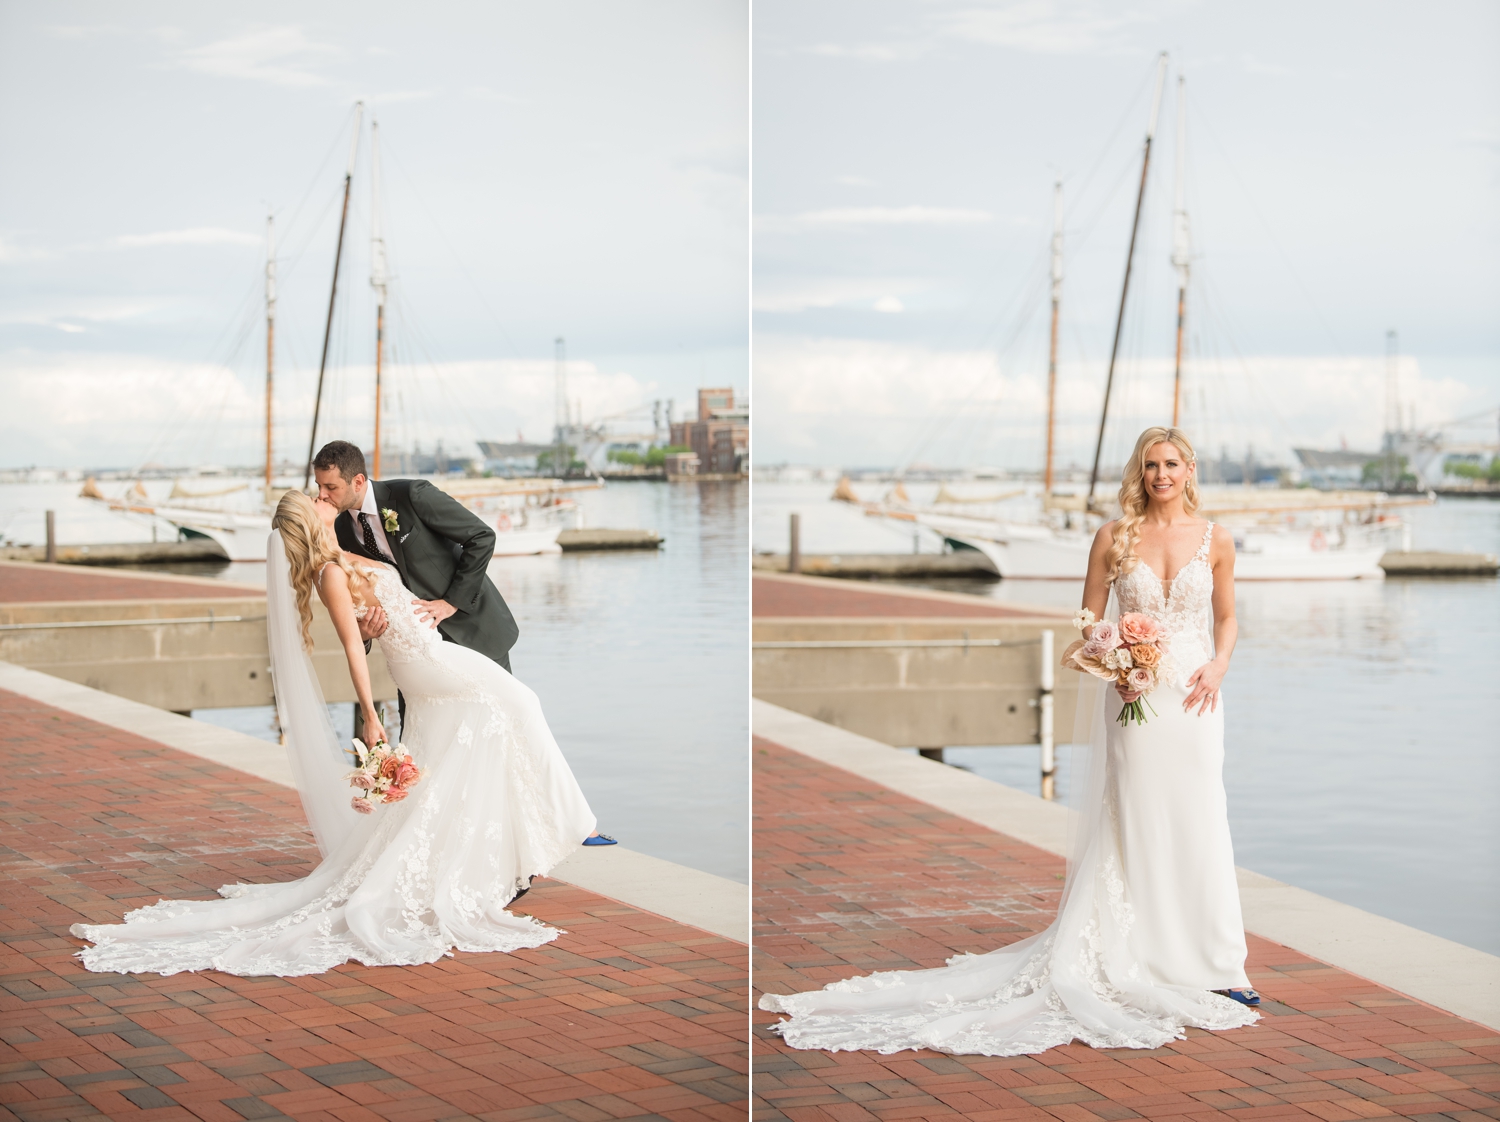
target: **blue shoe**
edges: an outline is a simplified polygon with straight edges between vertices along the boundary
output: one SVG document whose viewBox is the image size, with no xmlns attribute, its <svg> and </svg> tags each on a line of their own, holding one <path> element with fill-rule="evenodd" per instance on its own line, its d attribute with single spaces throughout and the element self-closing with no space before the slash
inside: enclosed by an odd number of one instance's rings
<svg viewBox="0 0 1500 1122">
<path fill-rule="evenodd" d="M 1261 1002 L 1261 997 L 1255 990 L 1247 989 L 1214 990 L 1213 992 L 1230 998 L 1247 1006 L 1258 1006 Z"/>
<path fill-rule="evenodd" d="M 607 835 L 598 834 L 584 839 L 582 844 L 586 846 L 601 846 L 618 844 L 617 840 Z"/>
</svg>

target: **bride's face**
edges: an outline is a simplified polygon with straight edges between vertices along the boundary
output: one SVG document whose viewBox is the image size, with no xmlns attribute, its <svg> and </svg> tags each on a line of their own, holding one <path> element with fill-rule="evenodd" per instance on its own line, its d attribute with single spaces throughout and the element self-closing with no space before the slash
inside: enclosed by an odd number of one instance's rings
<svg viewBox="0 0 1500 1122">
<path fill-rule="evenodd" d="M 1151 500 L 1157 502 L 1169 502 L 1182 496 L 1186 485 L 1194 470 L 1194 465 L 1188 462 L 1177 447 L 1171 443 L 1163 442 L 1150 447 L 1145 454 L 1144 471 L 1144 485 Z"/>
<path fill-rule="evenodd" d="M 320 498 L 314 502 L 314 507 L 323 527 L 325 540 L 331 548 L 338 549 L 337 538 L 334 528 L 334 523 L 339 513 L 338 509 L 330 503 Z"/>
</svg>

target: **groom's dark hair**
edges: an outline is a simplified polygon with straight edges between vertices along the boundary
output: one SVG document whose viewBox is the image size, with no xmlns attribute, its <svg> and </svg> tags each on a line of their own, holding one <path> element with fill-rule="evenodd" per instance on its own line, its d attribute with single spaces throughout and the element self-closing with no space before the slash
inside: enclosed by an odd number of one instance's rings
<svg viewBox="0 0 1500 1122">
<path fill-rule="evenodd" d="M 325 470 L 336 467 L 345 482 L 351 482 L 355 475 L 364 474 L 368 477 L 365 458 L 361 449 L 351 442 L 340 440 L 335 440 L 323 446 L 318 452 L 313 461 L 314 470 Z"/>
</svg>

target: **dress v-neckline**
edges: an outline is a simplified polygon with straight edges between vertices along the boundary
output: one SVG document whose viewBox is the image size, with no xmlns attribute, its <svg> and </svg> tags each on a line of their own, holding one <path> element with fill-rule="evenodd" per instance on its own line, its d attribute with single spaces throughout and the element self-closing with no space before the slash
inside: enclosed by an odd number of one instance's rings
<svg viewBox="0 0 1500 1122">
<path fill-rule="evenodd" d="M 1169 586 L 1174 584 L 1190 566 L 1202 558 L 1205 546 L 1209 541 L 1214 524 L 1210 521 L 1204 535 L 1203 539 L 1195 552 L 1170 578 L 1158 576 L 1155 570 L 1147 563 L 1140 561 L 1156 580 L 1158 589 L 1164 604 L 1170 601 L 1171 594 Z"/>
</svg>

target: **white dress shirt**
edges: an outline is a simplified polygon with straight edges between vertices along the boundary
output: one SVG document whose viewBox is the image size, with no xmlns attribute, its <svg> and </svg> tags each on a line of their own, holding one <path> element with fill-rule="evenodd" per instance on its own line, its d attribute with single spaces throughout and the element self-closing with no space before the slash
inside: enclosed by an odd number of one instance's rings
<svg viewBox="0 0 1500 1122">
<path fill-rule="evenodd" d="M 387 557 L 395 558 L 384 530 L 383 522 L 374 497 L 372 484 L 367 482 L 363 502 L 358 511 L 354 513 L 356 536 L 363 544 L 364 538 L 363 529 L 360 525 L 360 516 L 367 515 L 377 544 Z"/>
</svg>

